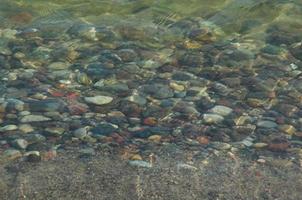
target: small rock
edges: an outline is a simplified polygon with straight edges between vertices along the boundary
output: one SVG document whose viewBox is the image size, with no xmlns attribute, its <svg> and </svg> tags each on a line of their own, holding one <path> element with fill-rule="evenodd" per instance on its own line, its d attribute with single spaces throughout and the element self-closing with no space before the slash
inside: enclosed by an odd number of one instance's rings
<svg viewBox="0 0 302 200">
<path fill-rule="evenodd" d="M 222 122 L 224 119 L 224 117 L 220 115 L 216 114 L 204 114 L 203 117 L 204 122 L 208 124 L 216 124 Z"/>
<path fill-rule="evenodd" d="M 133 95 L 128 97 L 127 100 L 131 102 L 135 103 L 141 106 L 145 105 L 147 102 L 146 98 L 142 96 L 138 95 L 134 95 L 136 94 Z"/>
<path fill-rule="evenodd" d="M 182 91 L 186 88 L 184 86 L 173 82 L 171 82 L 170 85 L 170 87 L 174 90 L 178 91 Z"/>
<path fill-rule="evenodd" d="M 131 156 L 130 160 L 142 160 L 142 157 L 138 154 L 134 154 L 136 155 Z"/>
<path fill-rule="evenodd" d="M 268 144 L 266 143 L 256 143 L 252 146 L 255 148 L 263 148 L 268 146 Z"/>
<path fill-rule="evenodd" d="M 22 149 L 26 149 L 28 145 L 28 142 L 24 139 L 16 139 L 12 142 L 13 146 L 15 146 L 17 148 Z"/>
<path fill-rule="evenodd" d="M 148 141 L 149 140 L 153 142 L 158 142 L 156 143 L 160 142 L 162 137 L 159 135 L 152 135 L 148 137 Z"/>
<path fill-rule="evenodd" d="M 100 96 L 89 97 L 85 97 L 84 100 L 88 103 L 94 104 L 97 105 L 103 105 L 111 103 L 113 100 L 113 98 L 109 96 L 104 96 L 98 95 Z"/>
<path fill-rule="evenodd" d="M 217 105 L 211 109 L 210 112 L 223 116 L 226 116 L 232 113 L 233 109 L 226 106 L 218 105 Z"/>
<path fill-rule="evenodd" d="M 7 125 L 5 126 L 0 128 L 0 132 L 13 131 L 18 129 L 19 128 L 15 125 Z"/>
<path fill-rule="evenodd" d="M 231 148 L 232 146 L 230 144 L 222 142 L 212 142 L 210 143 L 213 148 L 220 150 L 227 150 Z"/>
<path fill-rule="evenodd" d="M 194 166 L 184 163 L 178 163 L 177 166 L 177 170 L 185 169 L 186 170 L 197 170 L 198 168 Z"/>
<path fill-rule="evenodd" d="M 257 122 L 257 127 L 264 128 L 268 128 L 268 129 L 272 128 L 276 128 L 278 126 L 275 122 L 266 120 L 262 120 L 262 121 Z"/>
<path fill-rule="evenodd" d="M 8 149 L 4 151 L 3 154 L 5 159 L 12 160 L 18 159 L 18 158 L 22 157 L 22 155 L 20 151 L 18 150 L 12 149 Z"/>
<path fill-rule="evenodd" d="M 109 123 L 102 123 L 91 129 L 91 131 L 93 134 L 94 135 L 100 135 L 109 136 L 110 134 L 115 132 L 117 128 L 113 125 Z"/>
<path fill-rule="evenodd" d="M 39 151 L 30 151 L 25 153 L 26 159 L 28 162 L 40 162 L 41 160 L 42 159 Z"/>
<path fill-rule="evenodd" d="M 22 124 L 19 126 L 19 130 L 23 132 L 24 133 L 29 133 L 34 131 L 34 128 L 29 124 Z"/>
<path fill-rule="evenodd" d="M 81 156 L 91 156 L 95 155 L 95 150 L 92 148 L 83 148 L 85 149 L 81 149 L 79 152 L 81 153 Z"/>
<path fill-rule="evenodd" d="M 45 100 L 33 101 L 27 101 L 26 103 L 28 104 L 30 111 L 35 112 L 63 112 L 66 107 L 66 105 L 62 100 L 56 99 L 43 99 Z"/>
<path fill-rule="evenodd" d="M 140 167 L 147 168 L 151 168 L 152 166 L 153 165 L 148 162 L 140 160 L 131 160 L 133 161 L 129 161 L 129 164 L 132 166 Z"/>
<path fill-rule="evenodd" d="M 281 125 L 277 128 L 280 128 L 278 129 L 285 133 L 287 133 L 289 135 L 294 135 L 296 131 L 295 127 L 291 125 L 287 124 L 283 124 L 285 125 Z"/>
<path fill-rule="evenodd" d="M 29 115 L 22 117 L 20 121 L 23 123 L 36 122 L 50 121 L 51 119 L 47 117 L 45 117 L 42 115 Z"/>
<path fill-rule="evenodd" d="M 55 63 L 51 63 L 47 68 L 53 70 L 63 70 L 68 68 L 69 66 L 69 64 L 64 62 L 53 62 Z"/>
<path fill-rule="evenodd" d="M 88 127 L 84 127 L 82 128 L 76 129 L 73 133 L 73 135 L 77 138 L 82 139 L 87 136 L 88 136 Z"/>
<path fill-rule="evenodd" d="M 45 131 L 51 135 L 55 136 L 59 136 L 63 134 L 65 131 L 65 129 L 60 127 L 49 127 L 51 128 L 46 128 Z"/>
</svg>

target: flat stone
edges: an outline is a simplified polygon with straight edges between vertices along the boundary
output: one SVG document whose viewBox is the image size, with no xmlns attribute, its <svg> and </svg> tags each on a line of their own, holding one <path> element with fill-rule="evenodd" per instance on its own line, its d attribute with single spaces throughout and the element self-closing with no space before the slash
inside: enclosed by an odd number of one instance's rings
<svg viewBox="0 0 302 200">
<path fill-rule="evenodd" d="M 81 154 L 81 156 L 92 156 L 96 154 L 94 149 L 92 148 L 83 148 L 85 149 L 80 149 L 79 151 Z"/>
<path fill-rule="evenodd" d="M 140 167 L 147 168 L 151 168 L 152 166 L 153 165 L 148 162 L 140 160 L 132 160 L 128 162 L 130 163 L 129 164 L 132 166 Z"/>
<path fill-rule="evenodd" d="M 42 115 L 26 115 L 28 116 L 24 116 L 20 121 L 23 123 L 37 122 L 50 121 L 51 119 L 47 117 L 45 117 Z"/>
<path fill-rule="evenodd" d="M 108 136 L 112 133 L 117 129 L 116 127 L 109 123 L 102 123 L 91 129 L 91 132 L 95 135 L 103 135 Z"/>
<path fill-rule="evenodd" d="M 87 135 L 88 137 L 88 127 L 81 127 L 83 128 L 76 129 L 73 133 L 73 135 L 77 138 L 82 139 L 86 137 Z"/>
<path fill-rule="evenodd" d="M 29 124 L 22 124 L 19 126 L 19 130 L 23 132 L 24 133 L 29 133 L 34 131 L 34 128 Z"/>
<path fill-rule="evenodd" d="M 12 160 L 18 159 L 18 158 L 22 157 L 22 155 L 20 151 L 18 150 L 12 149 L 8 149 L 4 151 L 3 154 L 5 159 Z"/>
<path fill-rule="evenodd" d="M 142 106 L 146 104 L 147 102 L 146 98 L 142 96 L 138 95 L 133 95 L 128 97 L 127 96 L 127 100 L 131 102 L 135 103 Z"/>
<path fill-rule="evenodd" d="M 15 139 L 12 143 L 12 145 L 16 147 L 17 148 L 22 149 L 26 149 L 28 145 L 28 142 L 24 139 Z"/>
<path fill-rule="evenodd" d="M 232 113 L 233 109 L 226 106 L 218 105 L 217 105 L 210 110 L 211 112 L 222 116 L 226 116 Z"/>
<path fill-rule="evenodd" d="M 63 70 L 68 68 L 69 66 L 69 64 L 64 62 L 53 62 L 55 63 L 51 63 L 50 66 L 49 64 L 47 68 L 49 69 L 56 70 Z"/>
<path fill-rule="evenodd" d="M 17 130 L 18 128 L 18 126 L 14 125 L 7 125 L 5 126 L 0 128 L 0 132 L 11 131 Z"/>
<path fill-rule="evenodd" d="M 51 135 L 55 136 L 59 136 L 63 134 L 65 131 L 65 129 L 60 127 L 48 127 L 50 128 L 46 128 L 45 131 Z"/>
<path fill-rule="evenodd" d="M 257 122 L 257 127 L 264 128 L 269 128 L 267 129 L 272 128 L 276 128 L 278 126 L 275 122 L 266 120 L 262 120 L 262 121 Z"/>
<path fill-rule="evenodd" d="M 88 103 L 94 104 L 97 105 L 103 105 L 111 103 L 113 100 L 113 98 L 109 96 L 105 96 L 99 95 L 100 96 L 89 97 L 85 97 L 84 100 Z"/>
<path fill-rule="evenodd" d="M 35 112 L 56 112 L 54 111 L 60 112 L 64 111 L 65 107 L 66 109 L 66 105 L 62 100 L 54 99 L 44 99 L 46 100 L 32 101 L 27 101 L 26 103 L 28 104 L 30 111 Z"/>
<path fill-rule="evenodd" d="M 253 144 L 253 147 L 256 148 L 263 148 L 268 146 L 268 144 L 266 143 L 257 143 Z"/>
<path fill-rule="evenodd" d="M 227 150 L 231 148 L 232 146 L 230 144 L 222 142 L 211 142 L 211 146 L 216 149 L 221 150 Z"/>
<path fill-rule="evenodd" d="M 208 124 L 214 124 L 222 122 L 224 119 L 224 117 L 220 115 L 216 114 L 204 114 L 203 117 L 204 122 Z"/>
</svg>

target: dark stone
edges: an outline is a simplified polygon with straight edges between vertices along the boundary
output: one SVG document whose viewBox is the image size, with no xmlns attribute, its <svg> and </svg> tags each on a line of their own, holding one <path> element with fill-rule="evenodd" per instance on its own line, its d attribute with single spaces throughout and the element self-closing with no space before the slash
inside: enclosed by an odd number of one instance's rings
<svg viewBox="0 0 302 200">
<path fill-rule="evenodd" d="M 109 135 L 117 130 L 114 126 L 108 123 L 102 123 L 104 124 L 100 124 L 95 127 L 91 129 L 91 132 L 95 135 L 100 135 L 109 136 Z"/>
<path fill-rule="evenodd" d="M 301 41 L 302 37 L 300 33 L 299 32 L 289 31 L 285 28 L 277 26 L 273 26 L 269 28 L 268 27 L 267 33 L 266 42 L 273 45 L 277 45 L 278 46 L 283 44 L 288 45 Z"/>
<path fill-rule="evenodd" d="M 201 67 L 204 63 L 204 58 L 203 53 L 199 52 L 189 52 L 185 54 L 179 59 L 179 63 L 182 65 L 183 65 L 191 67 Z"/>
<path fill-rule="evenodd" d="M 302 44 L 295 46 L 291 48 L 290 49 L 291 54 L 296 58 L 302 61 Z"/>
<path fill-rule="evenodd" d="M 138 57 L 137 53 L 134 50 L 130 49 L 122 49 L 117 52 L 117 53 L 124 63 L 125 62 L 130 62 L 135 61 Z"/>
<path fill-rule="evenodd" d="M 154 85 L 149 84 L 151 85 L 146 85 L 142 86 L 142 92 L 146 93 L 153 96 L 154 97 L 160 99 L 164 99 L 168 98 L 173 97 L 174 94 L 172 89 L 166 85 L 160 84 L 152 84 Z"/>
<path fill-rule="evenodd" d="M 193 75 L 192 75 L 188 73 L 179 71 L 180 72 L 177 72 L 173 73 L 172 77 L 174 80 L 181 81 L 187 81 L 193 79 Z"/>
<path fill-rule="evenodd" d="M 106 68 L 105 65 L 99 62 L 97 63 L 93 63 L 88 65 L 86 71 L 87 75 L 93 79 L 98 79 L 107 78 L 113 75 L 114 71 L 111 69 Z"/>
<path fill-rule="evenodd" d="M 61 112 L 65 111 L 66 107 L 66 103 L 64 101 L 57 99 L 44 99 L 46 100 L 34 101 L 35 100 L 26 101 L 27 105 L 28 104 L 30 111 L 35 112 L 55 112 L 53 111 Z"/>
<path fill-rule="evenodd" d="M 27 161 L 30 162 L 40 162 L 42 159 L 40 155 L 34 154 L 29 154 L 26 158 Z"/>
</svg>

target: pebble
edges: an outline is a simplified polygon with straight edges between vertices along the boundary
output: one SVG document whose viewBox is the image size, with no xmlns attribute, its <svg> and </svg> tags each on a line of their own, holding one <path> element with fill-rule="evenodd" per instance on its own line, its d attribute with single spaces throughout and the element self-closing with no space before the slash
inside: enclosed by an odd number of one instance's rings
<svg viewBox="0 0 302 200">
<path fill-rule="evenodd" d="M 227 150 L 231 148 L 232 146 L 230 144 L 222 142 L 211 142 L 210 145 L 214 148 L 220 150 Z"/>
<path fill-rule="evenodd" d="M 263 148 L 268 146 L 268 144 L 266 143 L 257 143 L 253 144 L 253 147 L 256 148 Z"/>
<path fill-rule="evenodd" d="M 140 160 L 132 160 L 128 162 L 130 163 L 129 164 L 132 166 L 140 167 L 147 168 L 151 168 L 152 166 L 152 164 L 148 162 Z"/>
<path fill-rule="evenodd" d="M 182 85 L 172 82 L 171 82 L 169 86 L 174 90 L 179 91 L 184 91 L 185 89 L 186 88 Z"/>
<path fill-rule="evenodd" d="M 16 139 L 12 142 L 13 146 L 15 146 L 17 148 L 22 149 L 26 149 L 28 145 L 28 142 L 24 139 Z"/>
<path fill-rule="evenodd" d="M 184 163 L 178 163 L 176 167 L 177 167 L 177 170 L 185 169 L 186 170 L 194 170 L 192 171 L 198 170 L 198 168 L 194 166 Z"/>
<path fill-rule="evenodd" d="M 73 135 L 77 138 L 82 139 L 87 136 L 88 136 L 88 127 L 84 127 L 82 128 L 76 129 L 73 133 Z"/>
<path fill-rule="evenodd" d="M 224 119 L 224 117 L 220 115 L 216 114 L 203 114 L 203 119 L 205 123 L 210 124 L 216 124 L 222 122 Z"/>
<path fill-rule="evenodd" d="M 232 113 L 233 109 L 226 106 L 218 105 L 217 105 L 211 109 L 210 108 L 210 112 L 223 116 L 226 116 Z"/>
<path fill-rule="evenodd" d="M 283 124 L 285 125 L 281 125 L 277 128 L 280 128 L 278 129 L 285 133 L 289 135 L 294 135 L 296 131 L 296 128 L 294 126 L 287 124 Z"/>
<path fill-rule="evenodd" d="M 92 156 L 96 154 L 94 149 L 92 148 L 83 148 L 85 149 L 80 149 L 79 152 L 81 155 L 82 156 Z"/>
<path fill-rule="evenodd" d="M 95 135 L 103 135 L 108 136 L 112 133 L 114 133 L 117 129 L 117 127 L 112 124 L 108 123 L 103 123 L 99 124 L 95 127 L 91 129 L 91 132 Z"/>
<path fill-rule="evenodd" d="M 268 128 L 268 129 L 272 128 L 276 128 L 278 126 L 275 122 L 266 120 L 262 120 L 262 121 L 257 122 L 257 127 L 264 128 Z"/>
<path fill-rule="evenodd" d="M 68 68 L 69 66 L 69 64 L 64 62 L 53 62 L 55 63 L 51 63 L 50 66 L 49 64 L 47 68 L 53 70 L 63 70 Z"/>
<path fill-rule="evenodd" d="M 133 95 L 131 96 L 130 96 L 126 99 L 129 101 L 137 104 L 141 106 L 145 105 L 147 102 L 146 98 L 142 96 L 138 95 Z"/>
<path fill-rule="evenodd" d="M 62 100 L 56 99 L 43 99 L 45 100 L 33 101 L 27 101 L 27 103 L 29 107 L 30 111 L 35 112 L 63 112 L 66 107 L 66 105 Z"/>
<path fill-rule="evenodd" d="M 9 160 L 14 160 L 19 158 L 23 156 L 22 155 L 20 151 L 18 150 L 12 149 L 8 149 L 3 152 L 4 158 L 5 158 Z"/>
<path fill-rule="evenodd" d="M 0 132 L 11 131 L 17 130 L 18 128 L 18 126 L 14 125 L 7 125 L 5 126 L 0 128 Z"/>
<path fill-rule="evenodd" d="M 51 119 L 42 115 L 29 115 L 22 117 L 20 121 L 23 123 L 37 122 L 50 121 Z"/>
<path fill-rule="evenodd" d="M 98 95 L 100 96 L 89 97 L 85 97 L 84 100 L 88 103 L 94 104 L 97 105 L 103 105 L 111 103 L 113 100 L 113 98 L 109 96 L 104 96 Z"/>
<path fill-rule="evenodd" d="M 65 131 L 65 129 L 60 127 L 48 127 L 50 128 L 46 128 L 45 131 L 51 135 L 55 136 L 59 136 L 63 134 Z"/>
<path fill-rule="evenodd" d="M 27 161 L 30 162 L 40 162 L 42 159 L 41 155 L 39 151 L 29 151 L 25 153 L 24 156 L 25 156 Z"/>
<path fill-rule="evenodd" d="M 23 132 L 24 133 L 29 133 L 34 131 L 34 128 L 29 124 L 22 124 L 20 125 L 19 126 L 19 130 Z"/>
<path fill-rule="evenodd" d="M 159 143 L 161 140 L 162 136 L 158 135 L 152 135 L 148 137 L 148 141 L 149 139 L 150 141 Z"/>
<path fill-rule="evenodd" d="M 136 155 L 131 156 L 130 160 L 143 160 L 141 156 L 138 154 L 134 154 Z"/>
</svg>

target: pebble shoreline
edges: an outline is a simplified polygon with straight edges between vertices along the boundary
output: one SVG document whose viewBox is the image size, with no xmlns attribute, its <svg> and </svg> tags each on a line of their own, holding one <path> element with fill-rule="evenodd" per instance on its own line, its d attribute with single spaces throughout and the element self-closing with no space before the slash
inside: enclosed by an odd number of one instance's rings
<svg viewBox="0 0 302 200">
<path fill-rule="evenodd" d="M 268 151 L 281 153 L 296 152 L 298 157 L 302 146 L 302 44 L 289 37 L 277 37 L 278 32 L 268 32 L 263 48 L 252 49 L 253 41 L 245 41 L 241 38 L 225 39 L 221 30 L 210 22 L 194 19 L 176 22 L 172 28 L 178 31 L 186 22 L 189 28 L 182 34 L 183 41 L 171 41 L 162 37 L 157 29 L 153 30 L 160 41 L 156 41 L 154 36 L 143 28 L 119 26 L 115 27 L 97 26 L 86 23 L 76 23 L 58 35 L 50 37 L 42 30 L 32 27 L 17 30 L 8 28 L 0 29 L 1 47 L 0 52 L 1 78 L 0 119 L 0 153 L 2 157 L 12 160 L 24 157 L 30 160 L 48 159 L 55 151 L 78 145 L 84 155 L 94 155 L 96 149 L 107 144 L 110 148 L 119 148 L 123 150 L 123 158 L 131 160 L 132 165 L 151 167 L 150 163 L 143 162 L 156 146 L 171 146 L 175 144 L 183 148 L 204 153 L 210 153 L 216 150 L 236 152 L 246 149 L 253 151 Z"/>
</svg>

